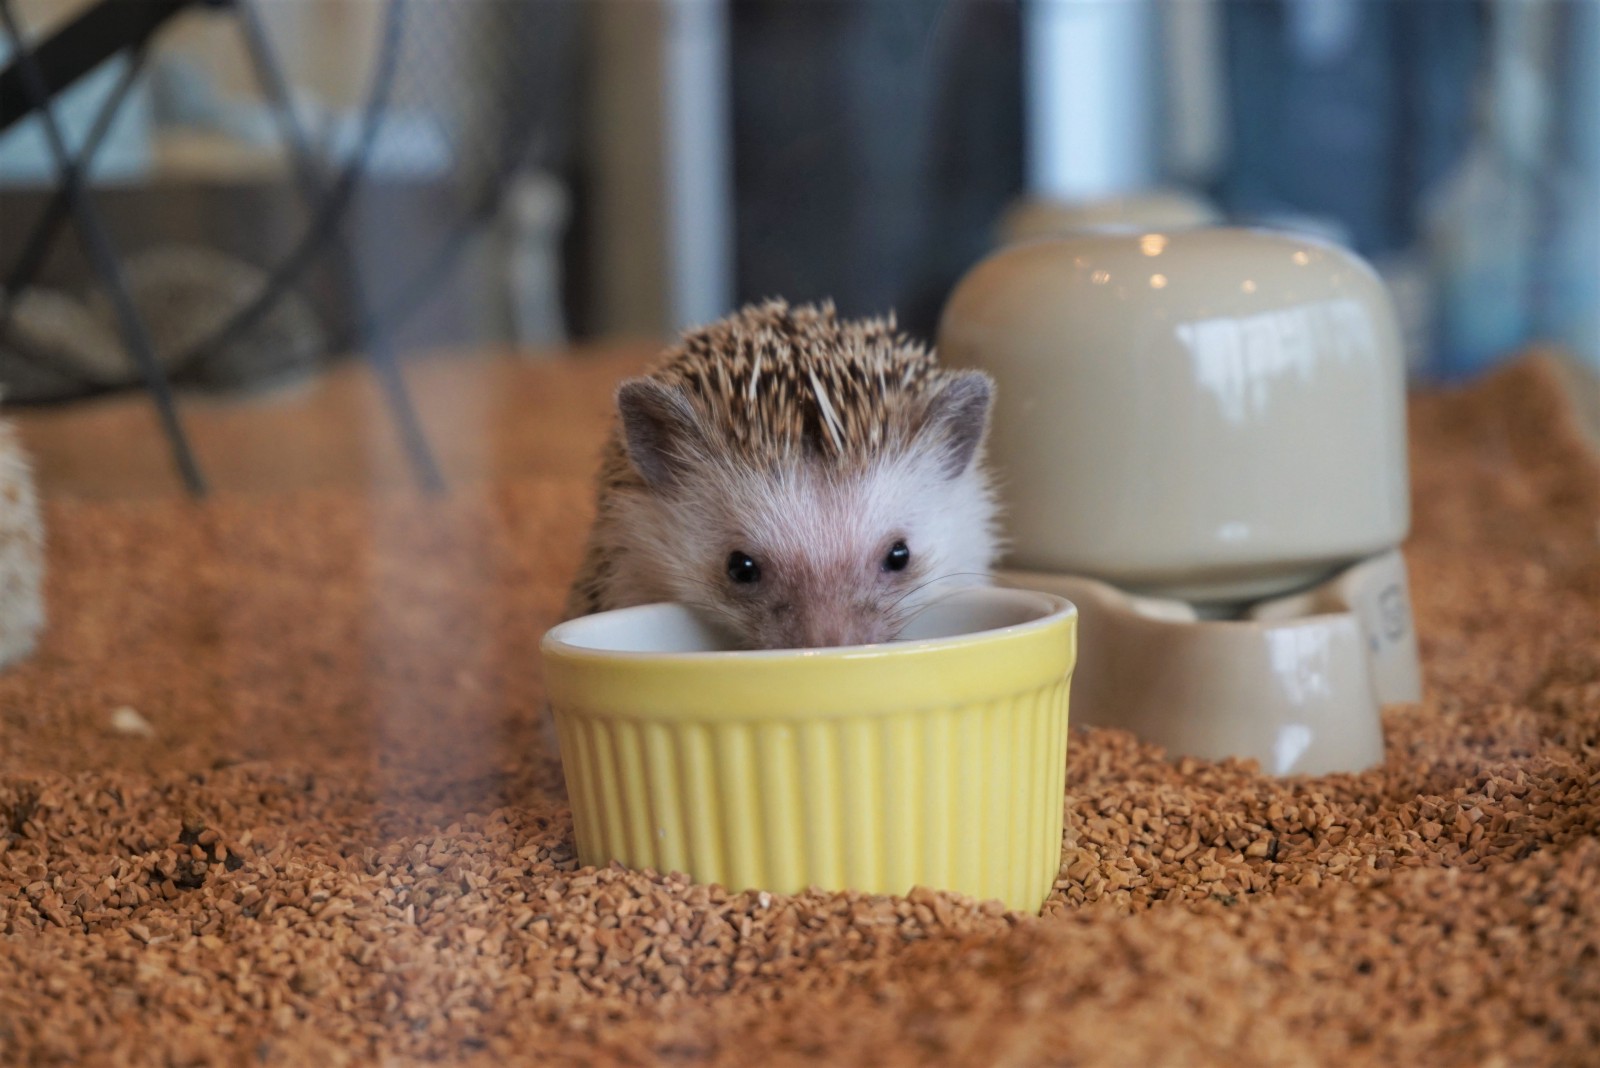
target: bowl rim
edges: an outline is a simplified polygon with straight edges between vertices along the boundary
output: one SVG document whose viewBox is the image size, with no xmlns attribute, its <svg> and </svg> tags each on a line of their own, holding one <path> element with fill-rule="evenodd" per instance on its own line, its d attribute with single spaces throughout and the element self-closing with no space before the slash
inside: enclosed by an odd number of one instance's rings
<svg viewBox="0 0 1600 1068">
<path fill-rule="evenodd" d="M 658 613 L 665 609 L 693 610 L 678 602 L 657 602 L 589 614 L 561 622 L 547 630 L 540 642 L 541 654 L 590 663 L 733 665 L 821 663 L 927 655 L 942 650 L 1006 641 L 1040 630 L 1050 629 L 1078 616 L 1078 609 L 1068 598 L 1041 590 L 996 586 L 971 586 L 952 589 L 937 600 L 963 596 L 979 596 L 1002 600 L 1030 599 L 1049 608 L 1037 618 L 1014 624 L 939 637 L 831 647 L 764 650 L 701 650 L 685 652 L 663 652 L 644 650 L 611 650 L 573 644 L 564 633 L 601 619 Z"/>
</svg>

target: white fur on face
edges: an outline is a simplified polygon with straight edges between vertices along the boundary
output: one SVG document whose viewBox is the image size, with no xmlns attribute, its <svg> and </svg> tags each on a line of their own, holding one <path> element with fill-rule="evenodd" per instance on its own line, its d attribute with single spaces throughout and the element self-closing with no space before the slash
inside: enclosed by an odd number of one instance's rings
<svg viewBox="0 0 1600 1068">
<path fill-rule="evenodd" d="M 617 604 L 675 599 L 693 606 L 726 628 L 746 647 L 768 648 L 856 644 L 892 640 L 921 606 L 950 587 L 986 583 L 996 550 L 996 505 L 985 474 L 978 463 L 952 479 L 940 469 L 940 456 L 913 452 L 887 457 L 857 475 L 847 475 L 805 462 L 773 474 L 726 465 L 712 466 L 666 495 L 644 490 L 620 494 L 613 504 L 623 540 L 612 582 Z M 727 576 L 727 558 L 733 552 L 748 553 L 762 570 L 758 583 L 738 585 Z M 884 557 L 897 540 L 911 550 L 910 566 L 898 573 L 883 570 Z"/>
</svg>

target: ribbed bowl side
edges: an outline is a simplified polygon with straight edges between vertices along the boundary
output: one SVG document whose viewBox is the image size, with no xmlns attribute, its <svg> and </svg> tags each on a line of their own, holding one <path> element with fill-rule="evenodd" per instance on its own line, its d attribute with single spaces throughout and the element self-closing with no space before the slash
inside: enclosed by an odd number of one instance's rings
<svg viewBox="0 0 1600 1068">
<path fill-rule="evenodd" d="M 664 723 L 555 709 L 581 862 L 598 865 L 617 860 L 631 867 L 683 872 L 700 882 L 789 893 L 811 886 L 902 894 L 917 885 L 956 891 L 1030 912 L 1041 907 L 1059 868 L 1068 723 L 1068 679 L 989 702 L 889 715 L 734 723 L 692 720 Z"/>
</svg>

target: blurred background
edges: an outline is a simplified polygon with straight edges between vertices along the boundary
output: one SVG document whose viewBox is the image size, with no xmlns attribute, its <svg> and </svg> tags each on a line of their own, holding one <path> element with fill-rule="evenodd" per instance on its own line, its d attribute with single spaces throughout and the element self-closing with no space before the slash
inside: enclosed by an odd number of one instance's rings
<svg viewBox="0 0 1600 1068">
<path fill-rule="evenodd" d="M 896 311 L 909 331 L 930 338 L 942 301 L 961 272 L 1002 241 L 1101 225 L 1162 226 L 1225 220 L 1303 230 L 1355 248 L 1391 282 L 1418 380 L 1450 380 L 1477 373 L 1535 340 L 1557 343 L 1579 363 L 1600 368 L 1600 3 L 1595 0 L 28 0 L 3 0 L 7 27 L 0 44 L 0 378 L 11 404 L 53 403 L 139 386 L 154 362 L 181 392 L 251 392 L 302 379 L 353 353 L 374 355 L 379 369 L 409 354 L 492 353 L 551 360 L 605 338 L 661 339 L 758 297 L 832 298 L 846 314 Z"/>
</svg>

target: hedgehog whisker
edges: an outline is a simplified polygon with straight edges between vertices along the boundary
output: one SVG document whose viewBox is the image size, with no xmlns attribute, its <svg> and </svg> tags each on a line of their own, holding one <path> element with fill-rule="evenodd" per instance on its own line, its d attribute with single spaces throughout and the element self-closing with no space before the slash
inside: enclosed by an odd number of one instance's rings
<svg viewBox="0 0 1600 1068">
<path fill-rule="evenodd" d="M 887 606 L 886 611 L 891 612 L 909 598 L 932 585 L 954 578 L 965 577 L 987 577 L 987 573 L 970 571 L 954 571 L 941 574 L 927 580 L 901 593 Z"/>
<path fill-rule="evenodd" d="M 935 583 L 958 577 L 978 577 L 987 578 L 988 574 L 984 572 L 962 571 L 953 571 L 936 576 L 904 592 L 885 608 L 889 628 L 895 637 L 888 639 L 892 641 L 907 640 L 900 637 L 900 633 L 912 622 L 936 602 L 931 600 L 907 609 L 903 607 L 906 600 L 916 593 Z"/>
<path fill-rule="evenodd" d="M 893 617 L 893 627 L 897 635 L 931 606 L 931 602 L 914 607 L 911 611 L 895 613 Z"/>
<path fill-rule="evenodd" d="M 935 584 L 946 581 L 952 578 L 981 575 L 981 572 L 949 572 L 932 577 L 907 590 L 903 591 L 891 602 L 891 606 L 900 604 L 909 598 Z"/>
</svg>

